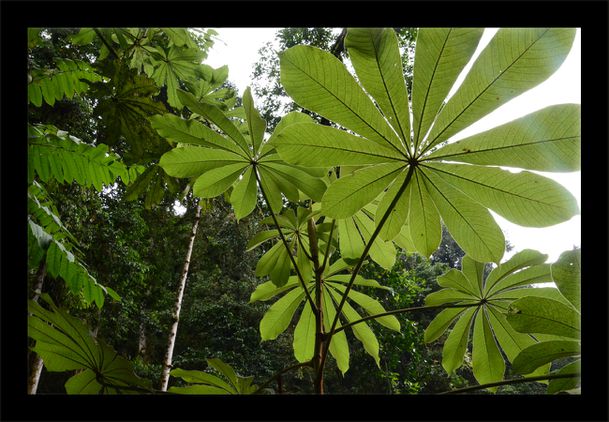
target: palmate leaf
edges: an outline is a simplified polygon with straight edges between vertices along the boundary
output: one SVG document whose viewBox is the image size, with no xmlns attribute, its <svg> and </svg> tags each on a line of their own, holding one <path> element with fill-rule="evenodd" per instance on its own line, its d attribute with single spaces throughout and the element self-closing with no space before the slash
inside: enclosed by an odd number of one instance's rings
<svg viewBox="0 0 609 422">
<path fill-rule="evenodd" d="M 182 178 L 197 177 L 193 192 L 200 197 L 214 197 L 231 188 L 230 200 L 239 219 L 244 218 L 252 212 L 258 199 L 258 186 L 262 190 L 272 211 L 278 214 L 283 206 L 282 194 L 292 201 L 300 200 L 299 190 L 307 197 L 320 201 L 326 189 L 326 184 L 317 176 L 320 170 L 311 170 L 305 167 L 287 166 L 274 151 L 272 146 L 263 139 L 266 125 L 254 107 L 249 87 L 244 93 L 245 117 L 245 132 L 219 108 L 215 105 L 197 100 L 193 94 L 178 89 L 177 94 L 183 104 L 219 129 L 223 134 L 218 133 L 196 120 L 187 121 L 170 115 L 156 116 L 151 119 L 152 124 L 159 134 L 172 141 L 188 145 L 180 145 L 162 156 L 159 164 L 170 176 Z M 271 138 L 291 125 L 302 122 L 307 119 L 293 114 L 287 116 L 280 122 Z"/>
<path fill-rule="evenodd" d="M 257 301 L 267 301 L 281 294 L 285 294 L 270 307 L 260 324 L 262 340 L 274 339 L 287 329 L 300 307 L 304 303 L 294 330 L 293 348 L 296 359 L 302 363 L 309 361 L 313 356 L 315 340 L 315 316 L 312 311 L 309 302 L 305 300 L 302 287 L 296 276 L 292 276 L 284 286 L 278 287 L 270 281 L 259 285 L 250 297 L 250 303 Z M 336 314 L 336 306 L 345 290 L 345 285 L 349 280 L 350 274 L 337 274 L 350 266 L 340 259 L 324 272 L 323 299 L 324 326 L 326 331 L 331 328 L 332 320 Z M 382 305 L 376 299 L 352 289 L 349 293 L 348 300 L 342 310 L 342 315 L 346 321 L 351 322 L 361 319 L 361 313 L 352 304 L 356 305 L 368 315 L 374 315 L 386 312 Z M 356 337 L 363 345 L 367 353 L 379 364 L 379 343 L 368 324 L 360 323 L 350 328 Z M 342 336 L 336 346 L 330 348 L 330 353 L 337 361 L 340 370 L 344 373 L 349 369 L 349 348 L 344 331 L 340 331 L 332 341 Z M 392 315 L 375 318 L 379 324 L 396 331 L 400 331 L 399 321 Z M 354 285 L 385 289 L 389 289 L 374 280 L 367 280 L 357 275 Z M 310 271 L 310 279 L 306 288 L 312 291 L 315 285 L 313 275 Z"/>
<path fill-rule="evenodd" d="M 207 359 L 208 365 L 220 373 L 224 377 L 222 378 L 206 372 L 194 370 L 185 370 L 178 368 L 172 370 L 171 375 L 177 378 L 180 378 L 191 385 L 184 387 L 171 386 L 167 392 L 178 394 L 200 395 L 215 394 L 250 394 L 258 390 L 256 385 L 252 383 L 254 377 L 243 377 L 237 374 L 233 368 L 218 358 L 213 359 Z"/>
<path fill-rule="evenodd" d="M 50 310 L 45 309 L 39 304 L 33 301 L 29 301 L 28 335 L 36 341 L 34 351 L 41 356 L 48 371 L 59 372 L 74 370 L 84 370 L 68 380 L 65 385 L 68 394 L 123 394 L 133 392 L 134 388 L 147 390 L 151 391 L 150 382 L 135 376 L 130 362 L 116 353 L 113 349 L 102 341 L 93 337 L 86 326 L 78 319 L 70 315 L 65 310 L 57 308 L 48 295 L 44 294 L 40 297 L 49 305 Z"/>
<path fill-rule="evenodd" d="M 526 373 L 543 365 L 548 365 L 557 360 L 581 355 L 580 332 L 581 319 L 580 308 L 580 287 L 581 283 L 580 250 L 564 251 L 559 258 L 551 267 L 552 277 L 561 292 L 551 296 L 547 295 L 529 296 L 518 298 L 509 305 L 506 321 L 517 331 L 523 333 L 531 333 L 544 340 L 520 351 L 514 360 L 514 372 Z M 555 393 L 561 391 L 573 389 L 579 385 L 580 379 L 576 377 L 571 379 L 558 379 L 550 381 L 548 388 L 548 393 Z M 554 374 L 578 374 L 580 370 L 580 360 L 565 365 Z M 549 338 L 544 337 L 550 334 Z"/>
<path fill-rule="evenodd" d="M 476 48 L 483 30 L 439 28 L 419 30 L 415 57 L 412 106 L 413 136 L 408 128 L 408 100 L 403 77 L 394 70 L 402 68 L 392 29 L 349 29 L 345 43 L 361 87 L 340 62 L 329 53 L 307 46 L 292 47 L 281 55 L 281 79 L 288 94 L 301 106 L 317 113 L 350 131 L 342 133 L 338 129 L 306 123 L 294 125 L 271 140 L 281 158 L 291 164 L 315 166 L 361 166 L 352 174 L 344 174 L 330 185 L 322 200 L 322 212 L 332 218 L 349 218 L 385 191 L 374 219 L 379 225 L 387 211 L 391 213 L 379 235 L 388 241 L 408 227 L 402 241 L 428 257 L 440 243 L 440 218 L 461 247 L 476 261 L 499 263 L 504 253 L 504 239 L 488 208 L 517 224 L 534 227 L 543 227 L 566 221 L 579 211 L 572 195 L 559 185 L 540 176 L 526 172 L 514 173 L 496 168 L 500 165 L 543 171 L 574 171 L 579 169 L 580 130 L 578 105 L 568 104 L 549 107 L 489 131 L 450 144 L 450 137 L 514 97 L 542 82 L 559 67 L 568 54 L 575 32 L 571 29 L 501 29 L 480 55 L 454 95 L 446 102 L 446 96 Z M 408 167 L 414 167 L 414 173 L 409 180 L 404 175 Z M 388 209 L 395 198 L 397 213 Z M 366 97 L 372 95 L 378 107 Z"/>
<path fill-rule="evenodd" d="M 528 288 L 532 284 L 551 281 L 549 264 L 543 264 L 548 256 L 532 250 L 525 250 L 515 254 L 512 258 L 496 267 L 484 278 L 484 265 L 466 256 L 462 258 L 461 270 L 453 269 L 438 278 L 438 284 L 444 288 L 428 295 L 424 301 L 428 306 L 448 304 L 464 306 L 444 309 L 434 318 L 425 331 L 425 342 L 431 342 L 439 339 L 450 326 L 455 324 L 445 343 L 443 353 L 443 367 L 450 373 L 460 367 L 469 342 L 470 330 L 473 325 L 472 350 L 472 361 L 474 376 L 479 383 L 484 384 L 502 380 L 506 367 L 503 354 L 511 364 L 523 350 L 538 343 L 535 338 L 514 328 L 507 320 L 511 317 L 506 313 L 510 303 L 532 296 L 539 299 L 556 301 L 561 295 L 555 288 Z M 541 365 L 530 370 L 538 370 L 532 375 L 540 375 L 550 368 L 546 365 Z"/>
<path fill-rule="evenodd" d="M 143 75 L 137 74 L 123 65 L 112 62 L 108 71 L 116 74 L 110 83 L 93 85 L 100 100 L 95 108 L 95 112 L 102 117 L 99 136 L 99 141 L 112 146 L 122 139 L 131 147 L 126 156 L 132 161 L 138 162 L 151 155 L 156 157 L 169 149 L 169 145 L 160 138 L 150 124 L 149 117 L 168 112 L 162 102 L 152 99 L 160 92 L 153 80 Z"/>
</svg>

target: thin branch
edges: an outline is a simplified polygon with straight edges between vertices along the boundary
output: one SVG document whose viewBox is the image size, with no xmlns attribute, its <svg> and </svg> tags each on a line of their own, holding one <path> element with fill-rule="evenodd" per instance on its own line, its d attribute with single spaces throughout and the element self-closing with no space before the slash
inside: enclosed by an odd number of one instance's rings
<svg viewBox="0 0 609 422">
<path fill-rule="evenodd" d="M 332 237 L 335 226 L 336 219 L 332 219 L 331 227 L 329 235 L 329 238 L 326 249 L 323 262 L 321 267 L 323 272 L 325 269 L 329 258 L 329 254 L 332 241 Z"/>
<path fill-rule="evenodd" d="M 349 281 L 344 292 L 340 303 L 338 307 L 330 330 L 331 334 L 335 330 L 343 307 L 346 302 L 347 298 L 361 267 L 369 252 L 381 229 L 391 213 L 396 204 L 408 185 L 414 172 L 414 166 L 410 164 L 405 180 L 375 229 L 364 249 L 364 250 L 354 269 Z M 328 343 L 324 350 L 320 366 L 320 370 L 323 370 L 332 336 L 328 336 Z"/>
<path fill-rule="evenodd" d="M 316 311 L 317 309 L 313 300 L 307 288 L 306 283 L 303 277 L 291 252 L 291 249 L 288 244 L 284 236 L 280 226 L 274 213 L 270 206 L 270 203 L 266 194 L 263 188 L 259 174 L 257 169 L 254 165 L 254 173 L 264 199 L 268 205 L 271 216 L 278 231 L 280 237 L 287 251 L 291 261 L 297 274 L 299 280 L 312 309 Z"/>
<path fill-rule="evenodd" d="M 570 378 L 575 378 L 580 377 L 581 373 L 574 373 L 570 374 L 551 374 L 515 379 L 505 380 L 497 382 L 468 387 L 450 391 L 439 393 L 440 395 L 449 394 L 457 394 L 472 391 L 494 387 L 498 386 L 515 384 L 531 382 L 543 380 L 559 379 Z"/>
<path fill-rule="evenodd" d="M 398 309 L 382 313 L 364 317 L 360 319 L 341 326 L 330 333 L 332 335 L 333 335 L 350 327 L 363 322 L 385 316 L 398 314 L 417 311 L 421 311 L 435 309 L 458 308 L 462 308 L 475 307 L 480 305 L 480 302 L 472 304 L 441 305 L 427 306 L 422 306 Z"/>
<path fill-rule="evenodd" d="M 311 367 L 311 361 L 306 362 L 294 364 L 279 371 L 272 375 L 269 379 L 259 386 L 259 388 L 254 392 L 251 394 L 259 394 L 264 388 L 275 380 L 280 376 L 285 373 L 298 368 L 307 366 Z"/>
</svg>

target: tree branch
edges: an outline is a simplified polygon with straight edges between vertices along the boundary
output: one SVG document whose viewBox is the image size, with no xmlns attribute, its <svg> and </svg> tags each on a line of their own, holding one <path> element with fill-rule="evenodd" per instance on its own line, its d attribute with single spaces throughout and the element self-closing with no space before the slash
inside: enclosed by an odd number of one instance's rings
<svg viewBox="0 0 609 422">
<path fill-rule="evenodd" d="M 414 165 L 410 165 L 404 182 L 394 198 L 368 241 L 362 254 L 355 267 L 341 299 L 340 303 L 336 310 L 336 314 L 334 318 L 333 322 L 329 331 L 331 333 L 335 331 L 343 307 L 360 269 L 380 231 L 396 204 L 408 185 L 414 172 Z M 323 353 L 320 368 L 322 371 L 324 366 L 332 336 L 328 336 L 328 342 Z"/>
<path fill-rule="evenodd" d="M 505 380 L 497 382 L 468 387 L 450 391 L 439 393 L 440 395 L 449 394 L 456 394 L 499 386 L 531 382 L 543 380 L 559 379 L 570 378 L 576 378 L 580 376 L 580 373 L 574 373 L 570 374 L 550 374 L 538 376 L 515 379 Z"/>
</svg>

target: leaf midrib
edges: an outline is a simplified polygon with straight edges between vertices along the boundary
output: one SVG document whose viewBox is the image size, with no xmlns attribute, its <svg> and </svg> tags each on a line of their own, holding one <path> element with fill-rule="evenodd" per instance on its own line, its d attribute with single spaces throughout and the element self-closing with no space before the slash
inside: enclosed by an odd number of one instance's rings
<svg viewBox="0 0 609 422">
<path fill-rule="evenodd" d="M 576 139 L 580 137 L 578 134 L 573 136 L 555 138 L 538 141 L 527 142 L 519 144 L 502 146 L 466 152 L 465 151 L 442 155 L 430 156 L 426 158 L 423 158 L 419 161 L 431 161 L 443 158 L 457 156 L 470 156 L 475 154 L 486 153 L 490 151 L 497 151 L 507 149 L 534 146 L 538 144 L 542 144 L 556 142 L 573 139 Z M 456 145 L 454 144 L 448 144 L 447 147 L 450 145 Z"/>
<path fill-rule="evenodd" d="M 434 167 L 427 166 L 422 164 L 421 166 L 437 172 L 446 174 L 453 177 L 472 183 L 491 190 L 500 192 L 507 195 L 531 202 L 537 203 L 538 205 L 547 206 L 553 208 L 557 208 L 557 206 L 532 198 L 530 198 L 511 192 L 484 184 L 484 183 L 472 179 L 468 179 L 463 176 L 451 173 L 447 171 L 438 169 Z M 460 189 L 442 177 L 442 179 L 456 189 Z M 471 198 L 471 197 L 464 192 L 462 192 L 466 195 Z M 559 208 L 564 209 L 563 206 Z"/>
</svg>

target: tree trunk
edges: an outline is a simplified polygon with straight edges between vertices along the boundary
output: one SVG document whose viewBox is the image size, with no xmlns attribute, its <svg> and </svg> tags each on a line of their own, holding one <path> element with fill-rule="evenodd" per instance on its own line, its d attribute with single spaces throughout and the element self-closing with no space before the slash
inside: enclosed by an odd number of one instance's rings
<svg viewBox="0 0 609 422">
<path fill-rule="evenodd" d="M 173 353 L 177 332 L 182 301 L 189 269 L 190 260 L 193 248 L 194 242 L 196 236 L 201 215 L 201 207 L 198 203 L 197 206 L 196 213 L 192 229 L 187 252 L 184 263 L 180 281 L 178 289 L 178 293 L 174 308 L 173 319 L 173 323 L 169 335 L 167 349 L 165 356 L 161 378 L 161 391 L 167 391 L 170 369 L 171 371 Z"/>
<path fill-rule="evenodd" d="M 314 351 L 313 366 L 316 376 L 314 384 L 314 389 L 316 394 L 324 394 L 323 369 L 323 363 L 321 359 L 325 341 L 324 333 L 322 308 L 323 304 L 323 298 L 322 294 L 323 284 L 322 274 L 323 270 L 320 266 L 319 261 L 319 254 L 315 223 L 313 219 L 309 219 L 307 229 L 308 233 L 311 257 L 313 262 L 315 277 L 315 303 L 317 311 L 315 315 L 316 333 Z"/>
<path fill-rule="evenodd" d="M 138 355 L 142 356 L 142 358 L 146 363 L 147 359 L 147 339 L 146 334 L 145 325 L 144 321 L 141 321 L 140 324 L 139 328 L 138 351 Z"/>
<path fill-rule="evenodd" d="M 33 360 L 31 364 L 31 372 L 28 380 L 27 389 L 27 393 L 32 395 L 36 394 L 43 366 L 43 361 L 41 357 L 33 352 Z M 34 287 L 34 294 L 32 298 L 33 301 L 37 302 L 41 294 L 45 276 L 46 276 L 46 262 L 43 260 L 40 265 L 37 274 L 36 283 Z"/>
</svg>

